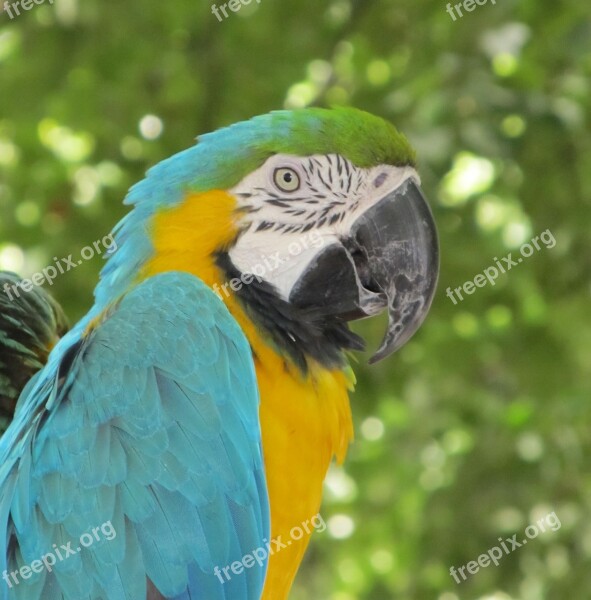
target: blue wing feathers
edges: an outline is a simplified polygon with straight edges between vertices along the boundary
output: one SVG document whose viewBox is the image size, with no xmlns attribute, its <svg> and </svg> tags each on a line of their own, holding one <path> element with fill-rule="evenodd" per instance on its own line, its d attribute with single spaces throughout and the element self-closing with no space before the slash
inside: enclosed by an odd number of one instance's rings
<svg viewBox="0 0 591 600">
<path fill-rule="evenodd" d="M 63 339 L 51 355 L 47 366 L 25 390 L 14 423 L 0 442 L 0 543 L 7 553 L 0 553 L 0 567 L 16 570 L 69 543 L 81 550 L 11 588 L 0 581 L 0 600 L 25 597 L 29 600 L 145 600 L 148 578 L 166 598 L 201 600 L 259 599 L 266 569 L 255 567 L 222 583 L 213 571 L 241 558 L 269 538 L 269 516 L 258 417 L 258 396 L 250 348 L 239 327 L 212 291 L 188 274 L 169 273 L 146 280 L 111 308 L 99 326 L 85 336 L 86 323 L 81 323 Z M 111 538 L 101 537 L 101 525 L 111 524 Z M 86 547 L 80 546 L 81 535 L 93 542 Z"/>
</svg>

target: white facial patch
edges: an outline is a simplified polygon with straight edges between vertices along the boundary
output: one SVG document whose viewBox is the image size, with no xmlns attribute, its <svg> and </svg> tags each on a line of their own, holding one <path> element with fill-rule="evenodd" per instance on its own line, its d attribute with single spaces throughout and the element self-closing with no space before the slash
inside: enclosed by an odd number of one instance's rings
<svg viewBox="0 0 591 600">
<path fill-rule="evenodd" d="M 385 165 L 364 169 L 356 167 L 338 154 L 301 157 L 286 155 L 274 155 L 261 167 L 248 175 L 229 192 L 236 197 L 240 206 L 247 209 L 243 222 L 245 230 L 229 253 L 232 263 L 243 273 L 251 273 L 273 284 L 284 299 L 288 299 L 294 285 L 321 248 L 346 237 L 358 217 L 409 179 L 421 183 L 415 168 Z"/>
</svg>

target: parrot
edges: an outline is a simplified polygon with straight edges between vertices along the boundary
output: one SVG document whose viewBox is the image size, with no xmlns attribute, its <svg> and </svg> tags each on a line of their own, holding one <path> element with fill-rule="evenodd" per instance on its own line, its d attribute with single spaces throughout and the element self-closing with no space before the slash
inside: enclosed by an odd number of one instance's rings
<svg viewBox="0 0 591 600">
<path fill-rule="evenodd" d="M 436 222 L 421 188 L 415 151 L 406 137 L 388 120 L 351 107 L 276 110 L 199 136 L 195 144 L 149 169 L 144 179 L 132 186 L 123 202 L 131 209 L 112 231 L 116 244 L 107 252 L 90 311 L 65 333 L 60 314 L 50 302 L 38 318 L 52 326 L 30 336 L 25 317 L 11 318 L 10 305 L 3 320 L 23 329 L 12 334 L 15 364 L 30 357 L 20 346 L 45 347 L 45 364 L 24 384 L 12 422 L 0 440 L 0 600 L 286 600 L 314 530 L 309 524 L 321 507 L 323 481 L 333 460 L 342 463 L 354 436 L 349 395 L 354 388 L 353 352 L 365 349 L 365 340 L 348 327 L 352 321 L 387 314 L 386 332 L 370 363 L 382 360 L 403 346 L 424 322 L 433 300 L 440 266 Z"/>
</svg>

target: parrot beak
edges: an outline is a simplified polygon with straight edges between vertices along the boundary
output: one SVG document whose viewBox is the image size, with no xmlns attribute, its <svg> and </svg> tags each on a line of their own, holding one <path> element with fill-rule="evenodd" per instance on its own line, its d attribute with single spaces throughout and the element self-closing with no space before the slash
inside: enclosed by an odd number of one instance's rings
<svg viewBox="0 0 591 600">
<path fill-rule="evenodd" d="M 439 268 L 439 254 L 436 227 L 428 204 L 416 182 L 408 178 L 402 185 L 385 196 L 357 218 L 351 225 L 349 234 L 336 243 L 327 244 L 315 257 L 293 287 L 289 300 L 298 307 L 310 318 L 335 318 L 347 321 L 373 316 L 387 309 L 389 319 L 388 328 L 380 347 L 368 362 L 374 363 L 390 355 L 404 345 L 418 329 L 426 317 L 435 292 Z"/>
</svg>

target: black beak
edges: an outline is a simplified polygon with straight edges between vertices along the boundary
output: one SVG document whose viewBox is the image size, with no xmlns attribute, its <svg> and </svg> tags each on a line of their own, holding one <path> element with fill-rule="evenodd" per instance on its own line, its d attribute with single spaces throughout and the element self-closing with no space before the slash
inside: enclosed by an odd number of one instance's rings
<svg viewBox="0 0 591 600">
<path fill-rule="evenodd" d="M 370 208 L 353 223 L 349 235 L 340 242 L 324 247 L 306 269 L 292 290 L 289 300 L 312 318 L 335 317 L 347 321 L 376 315 L 387 308 L 389 317 L 388 328 L 380 347 L 369 361 L 374 363 L 393 353 L 406 343 L 424 321 L 434 296 L 439 270 L 439 254 L 436 228 L 429 206 L 417 184 L 410 179 Z"/>
</svg>

